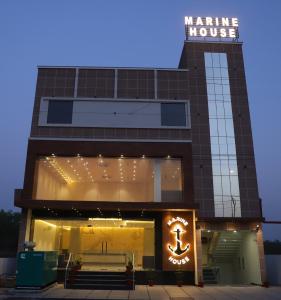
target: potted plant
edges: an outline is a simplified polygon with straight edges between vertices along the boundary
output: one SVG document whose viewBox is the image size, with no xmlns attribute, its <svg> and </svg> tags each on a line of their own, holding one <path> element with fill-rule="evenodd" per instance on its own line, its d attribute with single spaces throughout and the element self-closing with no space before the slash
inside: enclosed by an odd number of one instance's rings
<svg viewBox="0 0 281 300">
<path fill-rule="evenodd" d="M 147 280 L 149 286 L 154 286 L 155 283 L 156 273 L 153 269 L 151 269 L 146 272 Z"/>
<path fill-rule="evenodd" d="M 133 266 L 132 261 L 129 260 L 127 265 L 126 266 L 127 283 L 130 288 L 133 289 L 134 289 L 133 275 L 132 274 L 133 270 Z"/>
<path fill-rule="evenodd" d="M 184 276 L 184 272 L 180 270 L 179 270 L 175 272 L 176 280 L 178 286 L 181 287 L 183 284 Z"/>
<path fill-rule="evenodd" d="M 82 265 L 82 261 L 80 257 L 79 258 L 75 260 L 72 268 L 75 272 L 76 271 L 81 270 Z"/>
<path fill-rule="evenodd" d="M 126 273 L 128 274 L 132 273 L 133 269 L 133 266 L 132 261 L 129 260 L 127 265 L 126 268 Z"/>
</svg>

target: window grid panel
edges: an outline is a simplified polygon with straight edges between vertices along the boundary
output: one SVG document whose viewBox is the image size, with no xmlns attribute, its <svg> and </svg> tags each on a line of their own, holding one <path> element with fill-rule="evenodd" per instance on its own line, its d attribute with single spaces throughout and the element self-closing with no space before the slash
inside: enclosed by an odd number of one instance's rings
<svg viewBox="0 0 281 300">
<path fill-rule="evenodd" d="M 240 193 L 239 189 L 238 172 L 236 152 L 234 131 L 232 110 L 227 59 L 226 53 L 211 53 L 205 52 L 205 67 L 207 88 L 208 100 L 209 118 L 211 145 L 214 193 L 215 217 L 241 217 Z"/>
</svg>

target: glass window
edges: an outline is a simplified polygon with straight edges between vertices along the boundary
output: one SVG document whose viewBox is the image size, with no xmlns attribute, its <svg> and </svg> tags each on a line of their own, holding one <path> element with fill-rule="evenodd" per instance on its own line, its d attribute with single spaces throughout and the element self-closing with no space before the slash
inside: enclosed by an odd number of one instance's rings
<svg viewBox="0 0 281 300">
<path fill-rule="evenodd" d="M 212 77 L 214 76 L 213 69 L 211 68 L 207 68 L 206 71 L 206 76 L 207 78 Z"/>
<path fill-rule="evenodd" d="M 215 93 L 215 85 L 213 84 L 207 84 L 207 89 L 208 95 L 216 94 Z"/>
<path fill-rule="evenodd" d="M 47 123 L 60 124 L 70 124 L 72 123 L 73 105 L 73 101 L 67 100 L 66 101 L 62 100 L 50 100 L 48 106 L 48 107 Z"/>
<path fill-rule="evenodd" d="M 220 68 L 213 68 L 214 73 L 214 77 L 216 78 L 220 78 L 221 77 Z"/>
<path fill-rule="evenodd" d="M 186 126 L 186 107 L 185 103 L 161 103 L 161 125 L 164 126 Z"/>
<path fill-rule="evenodd" d="M 230 89 L 229 85 L 223 85 L 221 86 L 222 88 L 223 94 L 228 95 L 230 94 Z"/>
<path fill-rule="evenodd" d="M 227 145 L 227 138 L 225 137 L 219 137 L 218 140 L 220 145 Z"/>
<path fill-rule="evenodd" d="M 231 195 L 230 187 L 230 183 L 229 176 L 222 176 L 222 185 L 223 195 Z"/>
<path fill-rule="evenodd" d="M 209 121 L 211 136 L 217 136 L 218 134 L 217 119 L 210 119 Z"/>
<path fill-rule="evenodd" d="M 230 119 L 225 119 L 225 124 L 227 136 L 232 137 L 234 137 L 234 131 L 233 124 L 233 120 L 232 118 Z"/>
<path fill-rule="evenodd" d="M 221 77 L 224 78 L 228 78 L 228 69 L 224 68 L 221 68 Z M 223 82 L 226 83 L 226 80 Z"/>
<path fill-rule="evenodd" d="M 231 103 L 229 102 L 224 102 L 224 109 L 225 117 L 228 117 L 232 118 L 232 110 Z"/>
<path fill-rule="evenodd" d="M 227 144 L 221 144 L 219 145 L 220 149 L 220 155 L 227 155 L 228 153 L 228 151 Z"/>
<path fill-rule="evenodd" d="M 226 136 L 226 132 L 225 119 L 219 119 L 217 120 L 218 122 L 218 128 L 219 136 Z"/>
<path fill-rule="evenodd" d="M 223 94 L 223 92 L 222 85 L 217 85 L 219 84 L 215 85 L 215 93 L 218 94 Z"/>
<path fill-rule="evenodd" d="M 206 68 L 210 68 L 211 67 L 212 69 L 212 57 L 211 53 L 205 53 L 205 66 Z"/>
<path fill-rule="evenodd" d="M 228 160 L 220 160 L 221 164 L 221 174 L 224 175 L 230 175 L 229 169 Z"/>
<path fill-rule="evenodd" d="M 236 155 L 236 149 L 235 144 L 229 144 L 227 145 L 228 147 L 228 154 L 231 155 Z"/>
<path fill-rule="evenodd" d="M 217 144 L 213 144 L 212 142 L 211 147 L 211 151 L 212 155 L 219 155 L 220 154 L 219 145 Z"/>
<path fill-rule="evenodd" d="M 35 251 L 59 251 L 63 259 L 67 260 L 69 252 L 72 256 L 72 262 L 78 259 L 81 261 L 83 269 L 88 270 L 103 271 L 109 269 L 113 271 L 115 270 L 126 269 L 126 265 L 128 261 L 134 261 L 134 268 L 138 270 L 153 269 L 155 258 L 155 223 L 153 219 L 124 219 L 120 217 L 106 218 L 97 217 L 89 218 L 79 216 L 74 219 L 65 219 L 51 218 L 49 219 L 37 218 L 33 220 L 32 240 L 36 243 Z"/>
<path fill-rule="evenodd" d="M 38 158 L 36 165 L 35 183 L 33 194 L 35 199 L 46 200 L 62 200 L 69 201 L 73 200 L 90 201 L 156 202 L 178 202 L 182 201 L 182 180 L 181 159 L 131 158 L 113 158 L 91 157 L 62 157 L 50 156 Z"/>
<path fill-rule="evenodd" d="M 214 69 L 216 67 L 220 67 L 220 53 L 212 53 L 212 57 L 213 65 Z"/>
<path fill-rule="evenodd" d="M 230 175 L 238 175 L 237 162 L 238 161 L 234 160 L 230 159 L 229 162 Z"/>
<path fill-rule="evenodd" d="M 224 95 L 220 94 L 217 94 L 216 96 L 216 100 L 219 101 L 224 101 Z"/>
<path fill-rule="evenodd" d="M 220 66 L 223 68 L 228 68 L 227 57 L 226 53 L 220 53 L 220 58 L 219 56 L 220 60 Z"/>
<path fill-rule="evenodd" d="M 220 176 L 221 174 L 220 160 L 214 160 L 213 158 L 212 163 L 212 167 L 213 175 L 215 175 Z"/>
<path fill-rule="evenodd" d="M 216 116 L 216 103 L 213 101 L 209 101 L 208 105 L 209 111 L 209 116 L 213 117 Z"/>
<path fill-rule="evenodd" d="M 223 102 L 218 102 L 217 100 L 216 104 L 217 108 L 217 117 L 224 117 L 225 113 L 224 112 L 224 107 Z"/>
<path fill-rule="evenodd" d="M 233 121 L 228 69 L 226 53 L 210 53 L 205 53 L 205 62 L 207 67 L 206 72 L 207 76 L 211 76 L 212 73 L 210 69 L 213 69 L 214 77 L 207 80 L 207 84 L 209 115 L 209 119 L 211 143 L 212 164 L 215 212 L 215 216 L 228 217 L 241 216 L 239 188 L 239 184 L 238 180 L 235 142 Z M 215 92 L 216 108 L 214 105 L 214 94 Z M 211 63 L 210 54 L 212 58 L 212 66 Z M 235 196 L 235 202 L 232 201 Z"/>
<path fill-rule="evenodd" d="M 214 195 L 222 195 L 222 187 L 221 178 L 223 177 L 219 176 L 213 176 L 213 181 L 214 191 Z"/>
<path fill-rule="evenodd" d="M 211 138 L 211 143 L 215 144 L 219 144 L 219 137 L 212 135 Z"/>
<path fill-rule="evenodd" d="M 223 100 L 226 102 L 231 102 L 231 98 L 229 94 L 228 95 L 224 94 L 223 96 Z M 231 114 L 232 116 L 232 111 Z"/>
<path fill-rule="evenodd" d="M 239 187 L 238 176 L 230 176 L 231 188 L 231 195 L 236 196 L 240 195 L 239 194 Z"/>
</svg>

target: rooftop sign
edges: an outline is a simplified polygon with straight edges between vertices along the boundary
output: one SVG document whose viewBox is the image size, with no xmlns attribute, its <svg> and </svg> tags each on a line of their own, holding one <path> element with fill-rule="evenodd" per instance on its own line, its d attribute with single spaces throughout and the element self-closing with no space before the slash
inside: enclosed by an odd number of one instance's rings
<svg viewBox="0 0 281 300">
<path fill-rule="evenodd" d="M 200 39 L 213 40 L 238 40 L 239 36 L 238 27 L 238 18 L 218 17 L 199 17 L 185 16 L 185 22 L 186 40 L 196 40 Z"/>
</svg>

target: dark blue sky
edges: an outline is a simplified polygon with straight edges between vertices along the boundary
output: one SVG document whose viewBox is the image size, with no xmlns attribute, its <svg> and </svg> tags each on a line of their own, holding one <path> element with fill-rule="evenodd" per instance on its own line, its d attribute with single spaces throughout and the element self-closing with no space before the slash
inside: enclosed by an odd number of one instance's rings
<svg viewBox="0 0 281 300">
<path fill-rule="evenodd" d="M 281 0 L 238 0 L 234 1 L 186 0 L 99 0 L 64 0 L 26 1 L 0 0 L 0 85 L 1 89 L 0 146 L 0 208 L 13 209 L 13 189 L 22 188 L 27 144 L 30 128 L 36 81 L 37 65 L 65 65 L 151 67 L 177 67 L 184 40 L 184 15 L 203 16 L 237 16 L 240 21 L 240 36 L 244 43 L 244 54 L 257 167 L 260 195 L 263 200 L 264 217 L 281 220 L 281 109 Z M 281 226 L 266 226 L 265 238 L 281 238 Z"/>
</svg>

